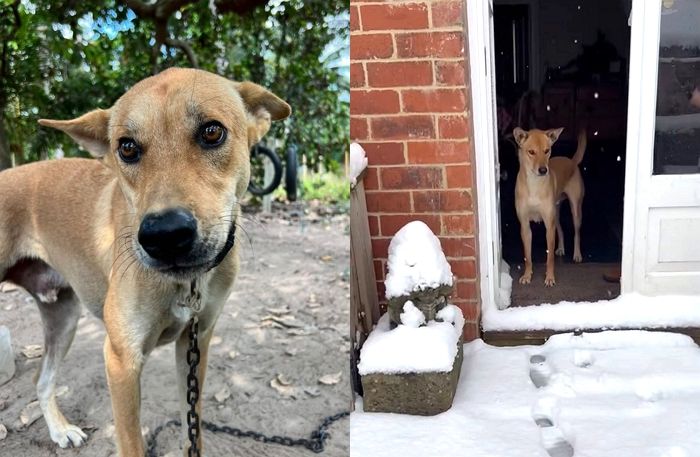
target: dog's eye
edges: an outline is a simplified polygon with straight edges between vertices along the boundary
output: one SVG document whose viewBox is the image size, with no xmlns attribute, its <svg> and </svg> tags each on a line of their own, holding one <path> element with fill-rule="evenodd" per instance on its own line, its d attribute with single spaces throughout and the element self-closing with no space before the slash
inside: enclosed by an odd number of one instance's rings
<svg viewBox="0 0 700 457">
<path fill-rule="evenodd" d="M 545 154 L 549 154 L 551 151 L 552 150 L 549 149 L 545 150 Z"/>
<path fill-rule="evenodd" d="M 141 156 L 142 150 L 136 141 L 130 138 L 123 138 L 119 140 L 118 153 L 120 159 L 126 163 L 134 163 L 139 160 Z"/>
<path fill-rule="evenodd" d="M 203 125 L 200 129 L 198 136 L 198 142 L 205 147 L 216 147 L 223 143 L 226 137 L 226 129 L 219 123 L 215 121 Z"/>
<path fill-rule="evenodd" d="M 531 155 L 535 155 L 535 151 L 533 150 L 528 150 L 528 154 Z"/>
</svg>

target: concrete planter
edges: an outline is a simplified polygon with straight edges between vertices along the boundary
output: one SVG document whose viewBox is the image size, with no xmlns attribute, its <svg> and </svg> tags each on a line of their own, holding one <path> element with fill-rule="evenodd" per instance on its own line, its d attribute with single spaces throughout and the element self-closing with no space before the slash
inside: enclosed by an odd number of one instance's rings
<svg viewBox="0 0 700 457">
<path fill-rule="evenodd" d="M 433 372 L 392 374 L 372 373 L 361 376 L 364 393 L 363 400 L 363 409 L 367 412 L 385 412 L 429 416 L 438 414 L 448 410 L 452 405 L 459 379 L 463 357 L 463 342 L 460 336 L 458 343 L 458 350 L 451 372 Z"/>
</svg>

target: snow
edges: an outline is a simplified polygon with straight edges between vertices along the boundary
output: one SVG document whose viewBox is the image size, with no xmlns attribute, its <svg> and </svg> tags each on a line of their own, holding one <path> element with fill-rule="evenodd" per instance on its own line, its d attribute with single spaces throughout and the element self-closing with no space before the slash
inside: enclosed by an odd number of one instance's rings
<svg viewBox="0 0 700 457">
<path fill-rule="evenodd" d="M 350 148 L 349 175 L 351 186 L 355 186 L 357 182 L 357 179 L 368 165 L 368 160 L 366 156 L 366 153 L 362 147 L 357 143 L 351 143 Z"/>
<path fill-rule="evenodd" d="M 498 309 L 504 309 L 509 307 L 511 303 L 511 297 L 513 280 L 510 274 L 510 266 L 503 260 L 501 260 L 497 301 L 497 305 Z"/>
<path fill-rule="evenodd" d="M 410 327 L 417 328 L 426 323 L 425 316 L 410 300 L 405 302 L 403 309 L 404 312 L 400 314 L 400 319 L 402 324 Z"/>
<path fill-rule="evenodd" d="M 690 113 L 692 114 L 687 114 L 663 116 L 656 116 L 656 120 L 655 127 L 656 131 L 667 133 L 692 132 L 694 130 L 700 128 L 700 113 Z"/>
<path fill-rule="evenodd" d="M 423 290 L 427 288 L 436 288 L 442 285 L 452 285 L 453 280 L 450 266 L 446 259 L 441 247 L 440 242 L 427 225 L 421 221 L 412 221 L 400 229 L 391 240 L 388 251 L 388 271 L 385 283 L 387 299 L 400 296 L 407 295 L 414 291 Z"/>
<path fill-rule="evenodd" d="M 425 326 L 419 327 L 399 325 L 391 331 L 389 314 L 385 313 L 379 320 L 374 330 L 370 333 L 361 350 L 358 368 L 360 375 L 375 373 L 395 374 L 399 373 L 448 372 L 452 370 L 454 360 L 458 351 L 458 343 L 464 324 L 464 320 L 460 309 L 453 305 L 448 305 L 438 313 L 438 318 L 447 318 L 444 322 L 430 321 Z M 448 321 L 451 317 L 453 322 Z"/>
<path fill-rule="evenodd" d="M 485 331 L 532 330 L 566 330 L 600 328 L 600 329 L 637 328 L 641 327 L 658 329 L 669 328 L 695 327 L 700 326 L 700 296 L 647 296 L 635 293 L 627 293 L 613 299 L 594 302 L 560 302 L 556 304 L 544 304 L 537 306 L 517 307 L 501 310 L 486 306 L 483 310 L 482 326 Z"/>
<path fill-rule="evenodd" d="M 700 439 L 697 429 L 700 418 L 700 350 L 691 339 L 683 335 L 638 331 L 618 331 L 578 335 L 568 334 L 554 336 L 545 345 L 502 348 L 490 346 L 479 340 L 464 345 L 465 358 L 453 407 L 447 412 L 431 417 L 363 412 L 361 398 L 351 416 L 351 457 L 546 457 L 550 455 L 566 455 L 567 445 L 576 457 L 691 457 L 699 455 Z M 539 389 L 534 386 L 535 378 L 543 384 Z M 560 454 L 554 453 L 554 449 L 565 450 Z"/>
</svg>

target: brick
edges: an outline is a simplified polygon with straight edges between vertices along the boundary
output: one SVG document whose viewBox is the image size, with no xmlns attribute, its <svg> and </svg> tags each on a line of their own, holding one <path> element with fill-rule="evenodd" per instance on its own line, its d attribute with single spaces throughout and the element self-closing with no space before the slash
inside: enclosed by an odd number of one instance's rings
<svg viewBox="0 0 700 457">
<path fill-rule="evenodd" d="M 388 140 L 421 138 L 426 139 L 435 138 L 434 123 L 432 117 L 425 115 L 413 115 L 411 116 L 383 117 L 371 119 L 372 133 L 372 138 L 376 140 Z"/>
<path fill-rule="evenodd" d="M 409 142 L 407 152 L 408 163 L 417 164 L 441 164 L 465 162 L 469 160 L 470 143 L 466 141 L 425 141 L 423 142 Z"/>
<path fill-rule="evenodd" d="M 469 130 L 466 116 L 462 115 L 457 115 L 455 116 L 442 116 L 438 118 L 438 127 L 439 137 L 442 139 L 464 139 L 468 137 Z"/>
<path fill-rule="evenodd" d="M 426 4 L 422 3 L 409 3 L 397 5 L 371 5 L 361 6 L 361 13 L 363 20 L 363 30 L 384 30 L 407 29 L 423 29 L 428 27 L 428 12 Z"/>
<path fill-rule="evenodd" d="M 390 242 L 390 238 L 374 238 L 371 240 L 373 255 L 374 259 L 386 259 L 388 255 L 388 247 Z"/>
<path fill-rule="evenodd" d="M 360 140 L 367 139 L 369 135 L 368 124 L 367 119 L 362 119 L 351 117 L 350 122 L 350 135 L 351 139 L 356 140 Z"/>
<path fill-rule="evenodd" d="M 437 189 L 443 187 L 442 169 L 438 167 L 382 167 L 380 173 L 381 183 L 382 189 Z"/>
<path fill-rule="evenodd" d="M 452 298 L 451 303 L 459 307 L 463 314 L 465 321 L 472 323 L 477 322 L 480 318 L 481 313 L 479 304 L 474 300 L 469 300 L 458 298 Z M 467 323 L 465 323 L 466 328 Z"/>
<path fill-rule="evenodd" d="M 364 181 L 364 186 L 366 190 L 378 190 L 380 186 L 379 183 L 379 172 L 377 168 L 370 165 L 366 170 L 367 170 L 365 174 Z"/>
<path fill-rule="evenodd" d="M 421 90 L 406 90 L 402 91 L 403 108 L 405 112 L 464 112 L 466 108 L 466 95 L 464 89 L 423 89 Z"/>
<path fill-rule="evenodd" d="M 397 165 L 405 163 L 404 151 L 404 147 L 403 143 L 391 142 L 387 142 L 373 143 L 363 142 L 362 146 L 366 153 L 370 165 Z"/>
<path fill-rule="evenodd" d="M 402 228 L 402 227 L 410 222 L 418 220 L 422 221 L 435 233 L 440 233 L 441 229 L 440 215 L 414 214 L 406 214 L 402 215 L 380 215 L 381 235 L 391 237 Z"/>
<path fill-rule="evenodd" d="M 350 85 L 352 88 L 365 86 L 365 72 L 362 63 L 351 63 L 350 70 Z"/>
<path fill-rule="evenodd" d="M 370 235 L 373 237 L 379 236 L 380 232 L 379 231 L 379 221 L 378 216 L 374 215 L 369 215 L 368 218 L 369 227 Z"/>
<path fill-rule="evenodd" d="M 350 90 L 350 114 L 387 114 L 398 113 L 400 109 L 399 94 L 393 90 L 372 90 L 368 91 L 362 90 Z"/>
<path fill-rule="evenodd" d="M 366 64 L 368 85 L 377 88 L 411 86 L 427 86 L 433 84 L 433 71 L 431 62 L 421 61 L 416 62 L 369 62 Z"/>
<path fill-rule="evenodd" d="M 350 9 L 350 30 L 353 31 L 357 31 L 361 30 L 361 26 L 359 14 L 359 8 L 356 6 L 351 6 Z"/>
<path fill-rule="evenodd" d="M 475 300 L 477 297 L 477 285 L 476 281 L 470 280 L 457 280 L 455 289 L 456 293 L 455 296 L 461 299 L 471 300 Z M 472 320 L 476 316 L 470 316 Z"/>
<path fill-rule="evenodd" d="M 472 188 L 472 172 L 471 165 L 467 164 L 463 165 L 453 165 L 445 167 L 447 183 L 447 188 Z"/>
<path fill-rule="evenodd" d="M 451 266 L 452 273 L 459 279 L 476 279 L 476 261 L 471 259 L 466 260 L 448 259 Z"/>
<path fill-rule="evenodd" d="M 466 86 L 465 69 L 465 65 L 464 61 L 451 62 L 441 61 L 435 61 L 435 67 L 436 79 L 439 85 L 460 86 Z"/>
<path fill-rule="evenodd" d="M 375 260 L 373 261 L 374 265 L 375 277 L 378 280 L 383 280 L 385 279 L 384 274 L 384 261 L 380 260 Z"/>
<path fill-rule="evenodd" d="M 474 236 L 474 215 L 442 215 L 442 223 L 444 229 L 442 233 L 444 235 L 451 235 Z"/>
<path fill-rule="evenodd" d="M 368 212 L 375 213 L 402 213 L 411 212 L 411 197 L 409 192 L 367 192 L 366 195 L 367 206 Z"/>
<path fill-rule="evenodd" d="M 481 338 L 480 326 L 478 322 L 467 322 L 464 327 L 463 336 L 464 342 L 472 341 Z"/>
<path fill-rule="evenodd" d="M 380 58 L 387 58 L 392 56 L 394 52 L 393 47 L 393 41 L 390 34 L 352 35 L 350 54 L 352 60 L 366 60 Z"/>
<path fill-rule="evenodd" d="M 434 2 L 431 7 L 432 13 L 432 19 L 433 27 L 443 27 L 461 25 L 463 21 L 463 10 L 462 5 L 466 4 L 462 0 L 456 1 L 449 0 L 451 1 L 444 1 Z"/>
<path fill-rule="evenodd" d="M 422 33 L 405 33 L 396 35 L 396 50 L 398 57 L 403 58 L 426 57 L 462 57 L 464 52 L 464 42 L 462 32 L 424 32 Z"/>
<path fill-rule="evenodd" d="M 386 292 L 385 285 L 383 281 L 378 281 L 377 284 L 377 288 L 378 298 L 380 302 L 386 300 Z M 387 311 L 385 307 L 384 312 Z"/>
<path fill-rule="evenodd" d="M 413 198 L 414 200 L 414 212 L 463 212 L 472 210 L 472 199 L 470 193 L 465 190 L 452 190 L 448 191 L 426 191 L 414 192 Z"/>
<path fill-rule="evenodd" d="M 476 242 L 474 237 L 440 237 L 440 240 L 443 251 L 448 258 L 455 257 L 474 257 L 476 254 Z"/>
</svg>

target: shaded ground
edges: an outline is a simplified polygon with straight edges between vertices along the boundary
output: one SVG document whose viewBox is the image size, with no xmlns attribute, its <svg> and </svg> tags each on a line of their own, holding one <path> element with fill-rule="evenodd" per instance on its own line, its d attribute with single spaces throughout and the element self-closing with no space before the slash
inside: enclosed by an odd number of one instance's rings
<svg viewBox="0 0 700 457">
<path fill-rule="evenodd" d="M 531 283 L 526 285 L 520 284 L 518 280 L 522 273 L 524 267 L 519 264 L 511 269 L 511 275 L 514 279 L 511 300 L 511 306 L 518 306 L 539 305 L 545 303 L 558 303 L 562 301 L 570 301 L 593 302 L 601 300 L 609 300 L 620 295 L 620 283 L 608 283 L 603 279 L 603 275 L 613 270 L 616 265 L 608 263 L 570 263 L 557 259 L 555 266 L 556 285 L 552 287 L 544 287 L 544 279 L 546 266 L 542 264 L 535 264 L 533 277 Z"/>
<path fill-rule="evenodd" d="M 204 420 L 269 434 L 289 435 L 296 438 L 307 437 L 325 416 L 349 409 L 351 401 L 348 372 L 349 254 L 348 217 L 317 210 L 300 218 L 304 209 L 297 205 L 294 210 L 269 216 L 249 215 L 243 224 L 251 242 L 240 236 L 242 268 L 232 295 L 219 320 L 210 354 L 204 397 Z M 0 455 L 17 457 L 72 456 L 115 457 L 111 411 L 102 355 L 103 324 L 86 312 L 81 319 L 76 338 L 59 375 L 58 386 L 66 386 L 58 401 L 66 416 L 90 435 L 83 448 L 62 450 L 51 441 L 43 417 L 25 428 L 18 427 L 20 411 L 36 398 L 32 377 L 40 362 L 39 358 L 30 359 L 21 354 L 23 347 L 43 343 L 38 309 L 23 291 L 0 293 L 0 324 L 10 327 L 16 357 L 17 372 L 14 378 L 0 388 L 0 423 L 8 428 L 9 434 L 0 444 Z M 168 419 L 179 418 L 172 345 L 154 350 L 142 376 L 142 424 L 149 432 Z M 205 456 L 263 456 L 290 457 L 315 455 L 304 448 L 288 448 L 205 432 Z M 349 452 L 349 422 L 345 418 L 330 427 L 331 436 L 324 456 L 347 456 Z M 158 456 L 180 449 L 180 431 L 167 428 L 159 437 Z M 228 388 L 230 397 L 220 402 L 212 397 Z M 286 385 L 273 389 L 270 383 L 276 377 Z M 329 386 L 318 381 L 327 374 L 328 378 Z"/>
</svg>

